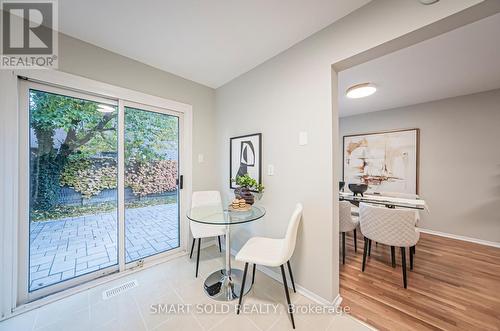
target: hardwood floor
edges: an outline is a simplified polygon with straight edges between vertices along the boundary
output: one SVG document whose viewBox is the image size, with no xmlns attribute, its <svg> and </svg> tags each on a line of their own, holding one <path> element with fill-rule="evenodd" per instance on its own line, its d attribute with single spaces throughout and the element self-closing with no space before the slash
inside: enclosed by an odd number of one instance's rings
<svg viewBox="0 0 500 331">
<path fill-rule="evenodd" d="M 381 330 L 500 330 L 500 249 L 421 233 L 420 240 L 416 247 L 415 263 L 414 270 L 410 272 L 407 258 L 408 290 L 403 288 L 400 250 L 396 249 L 397 268 L 391 268 L 390 246 L 372 243 L 371 256 L 367 258 L 366 271 L 362 273 L 363 240 L 358 230 L 358 252 L 355 254 L 352 233 L 346 235 L 346 262 L 344 266 L 340 255 L 340 293 L 343 298 L 342 306 L 349 306 L 353 316 Z"/>
</svg>

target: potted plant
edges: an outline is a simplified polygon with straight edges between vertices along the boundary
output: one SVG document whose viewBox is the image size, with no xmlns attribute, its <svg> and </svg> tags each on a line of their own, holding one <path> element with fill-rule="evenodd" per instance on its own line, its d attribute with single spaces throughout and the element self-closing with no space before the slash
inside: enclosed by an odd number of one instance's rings
<svg viewBox="0 0 500 331">
<path fill-rule="evenodd" d="M 256 192 L 259 196 L 259 199 L 262 194 L 264 190 L 264 186 L 258 183 L 255 179 L 251 178 L 248 174 L 244 174 L 246 175 L 235 177 L 237 178 L 232 180 L 239 186 L 234 192 L 237 199 L 245 199 L 246 203 L 251 205 L 255 202 L 255 198 L 252 192 Z"/>
</svg>

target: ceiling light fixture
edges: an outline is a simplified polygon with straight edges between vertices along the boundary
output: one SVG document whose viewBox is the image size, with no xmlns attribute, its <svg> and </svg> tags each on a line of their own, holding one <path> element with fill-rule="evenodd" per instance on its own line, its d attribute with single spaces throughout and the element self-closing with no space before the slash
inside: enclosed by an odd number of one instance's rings
<svg viewBox="0 0 500 331">
<path fill-rule="evenodd" d="M 359 84 L 349 87 L 346 91 L 346 97 L 354 99 L 361 98 L 369 96 L 375 93 L 377 89 L 374 84 L 370 83 L 361 83 L 363 84 Z"/>
<path fill-rule="evenodd" d="M 425 5 L 430 5 L 435 3 L 439 1 L 440 0 L 419 0 L 420 2 L 421 3 Z"/>
<path fill-rule="evenodd" d="M 116 110 L 115 107 L 103 104 L 99 104 L 97 110 L 102 113 L 111 113 L 115 111 Z"/>
</svg>

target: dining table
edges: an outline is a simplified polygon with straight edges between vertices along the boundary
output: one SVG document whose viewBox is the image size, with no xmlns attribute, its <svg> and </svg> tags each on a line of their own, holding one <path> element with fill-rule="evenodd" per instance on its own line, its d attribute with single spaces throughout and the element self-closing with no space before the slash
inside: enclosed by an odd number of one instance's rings
<svg viewBox="0 0 500 331">
<path fill-rule="evenodd" d="M 232 268 L 231 263 L 231 228 L 237 225 L 248 223 L 255 221 L 264 217 L 266 210 L 261 206 L 251 205 L 243 210 L 233 209 L 230 207 L 224 207 L 220 204 L 212 205 L 197 206 L 188 210 L 187 214 L 187 218 L 191 221 L 211 226 L 225 227 L 225 267 L 210 274 L 204 281 L 204 292 L 211 298 L 218 301 L 231 301 L 239 298 L 243 275 L 243 271 L 240 269 Z M 243 296 L 250 290 L 252 286 L 251 282 L 246 282 Z"/>
<path fill-rule="evenodd" d="M 384 206 L 388 208 L 401 208 L 418 210 L 426 211 L 430 211 L 425 201 L 418 196 L 412 197 L 414 198 L 396 196 L 392 196 L 388 194 L 378 194 L 370 193 L 372 194 L 354 195 L 353 193 L 340 191 L 339 194 L 339 200 L 344 200 L 350 202 L 357 207 L 359 207 L 359 203 L 366 203 Z M 353 207 L 353 215 L 358 217 L 358 209 Z"/>
</svg>

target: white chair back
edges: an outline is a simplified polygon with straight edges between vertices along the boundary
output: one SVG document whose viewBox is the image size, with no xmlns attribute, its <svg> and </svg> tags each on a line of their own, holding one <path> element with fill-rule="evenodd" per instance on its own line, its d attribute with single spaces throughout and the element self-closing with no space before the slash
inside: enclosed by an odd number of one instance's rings
<svg viewBox="0 0 500 331">
<path fill-rule="evenodd" d="M 356 223 L 354 223 L 352 217 L 351 212 L 351 208 L 352 204 L 348 201 L 343 200 L 345 201 L 339 201 L 339 232 L 348 232 L 354 230 L 356 227 Z"/>
<path fill-rule="evenodd" d="M 206 206 L 221 205 L 221 196 L 219 191 L 195 191 L 197 192 L 193 192 L 192 196 L 191 207 L 193 208 L 202 206 Z"/>
<path fill-rule="evenodd" d="M 192 194 L 191 208 L 202 207 L 214 207 L 214 211 L 220 209 L 221 215 L 223 211 L 220 192 L 218 191 L 197 191 Z M 193 238 L 200 238 L 211 237 L 225 234 L 224 233 L 224 226 L 216 225 L 203 224 L 193 221 L 189 221 L 190 227 Z"/>
<path fill-rule="evenodd" d="M 364 236 L 376 242 L 391 246 L 404 247 L 410 247 L 415 245 L 419 238 L 419 234 L 415 227 L 416 223 L 416 214 L 414 210 L 408 209 L 394 209 L 369 205 L 364 203 L 360 203 L 359 214 L 359 218 L 361 231 Z"/>
<path fill-rule="evenodd" d="M 284 240 L 284 248 L 283 252 L 285 256 L 284 260 L 287 261 L 290 259 L 293 254 L 295 248 L 298 229 L 302 216 L 303 209 L 302 204 L 298 203 L 296 206 L 294 211 L 290 219 Z"/>
</svg>

